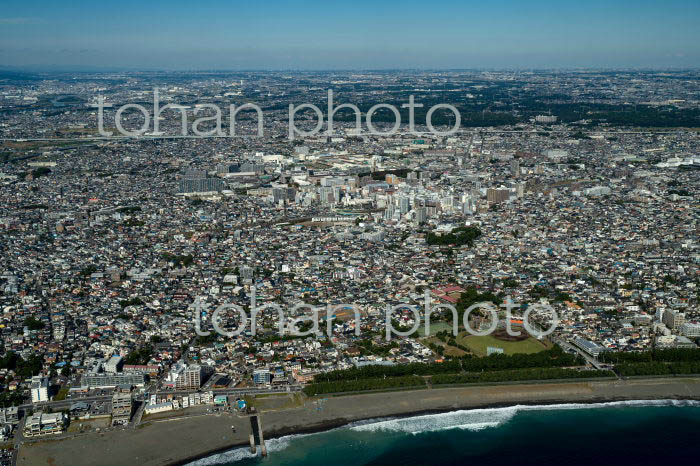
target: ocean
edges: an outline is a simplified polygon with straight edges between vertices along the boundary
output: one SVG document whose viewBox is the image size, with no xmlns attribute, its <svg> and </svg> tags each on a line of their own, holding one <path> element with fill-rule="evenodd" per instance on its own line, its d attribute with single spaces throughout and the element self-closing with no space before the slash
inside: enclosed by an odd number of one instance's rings
<svg viewBox="0 0 700 466">
<path fill-rule="evenodd" d="M 696 462 L 700 459 L 700 401 L 634 401 L 588 404 L 570 404 L 479 409 L 392 419 L 379 419 L 360 422 L 320 433 L 292 435 L 266 441 L 269 458 L 254 457 L 246 448 L 238 448 L 193 462 L 189 466 L 304 465 L 334 466 L 387 465 L 557 465 L 648 465 L 671 464 L 675 461 Z"/>
</svg>

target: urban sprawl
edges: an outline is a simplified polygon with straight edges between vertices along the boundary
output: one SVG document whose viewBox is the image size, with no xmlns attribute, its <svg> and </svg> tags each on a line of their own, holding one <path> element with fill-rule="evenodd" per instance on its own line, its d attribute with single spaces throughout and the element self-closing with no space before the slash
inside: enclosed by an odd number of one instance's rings
<svg viewBox="0 0 700 466">
<path fill-rule="evenodd" d="M 77 433 L 82 429 L 129 429 L 160 413 L 246 411 L 255 395 L 283 392 L 297 396 L 441 384 L 700 373 L 696 349 L 700 334 L 700 199 L 699 73 L 675 71 L 501 72 L 200 73 L 0 74 L 0 388 L 2 440 L 16 443 Z M 236 121 L 238 138 L 180 138 L 181 110 L 161 113 L 159 134 L 106 138 L 98 133 L 96 98 L 151 107 L 154 87 L 159 89 L 161 103 L 176 102 L 185 107 L 186 124 L 214 128 L 212 105 L 256 103 L 265 113 L 265 137 L 257 137 L 256 112 L 241 111 Z M 400 109 L 404 125 L 393 135 L 357 132 L 354 113 L 345 107 L 335 115 L 334 130 L 288 139 L 288 106 L 308 102 L 323 107 L 330 88 L 337 104 L 353 101 L 364 115 L 375 104 L 391 104 Z M 460 130 L 444 137 L 425 128 L 425 111 L 437 103 L 454 105 L 461 112 Z M 553 332 L 545 336 L 527 335 L 522 316 L 535 303 L 552 307 L 559 319 Z M 257 313 L 254 332 L 234 309 L 222 310 L 216 320 L 224 332 L 246 327 L 236 335 L 223 335 L 212 326 L 212 313 L 222 304 L 235 304 L 251 316 L 251 299 L 259 306 L 274 304 L 286 310 L 283 323 L 273 305 Z M 445 306 L 432 314 L 430 335 L 407 305 L 423 310 L 427 294 L 433 304 L 454 305 L 458 318 Z M 463 311 L 479 302 L 493 303 L 499 318 L 474 310 L 467 321 L 474 330 L 494 329 L 489 335 L 473 335 L 464 327 Z M 414 116 L 419 137 L 407 130 L 407 95 L 426 105 Z M 453 112 L 442 109 L 431 115 L 434 127 L 444 132 L 455 124 Z M 317 125 L 314 111 L 298 110 L 295 126 L 308 132 Z M 386 307 L 394 307 L 390 322 L 396 330 L 415 330 L 410 336 L 385 339 Z M 377 109 L 372 123 L 385 132 L 394 126 L 393 112 Z M 120 115 L 125 127 L 138 130 L 145 120 L 139 111 Z M 535 310 L 529 318 L 537 328 L 548 329 L 553 315 Z M 309 333 L 315 306 L 321 306 L 319 335 Z M 115 108 L 105 108 L 105 129 L 110 131 Z M 518 306 L 507 315 L 503 306 L 508 297 Z M 84 421 L 103 418 L 102 428 Z M 326 306 L 335 306 L 329 323 Z"/>
</svg>

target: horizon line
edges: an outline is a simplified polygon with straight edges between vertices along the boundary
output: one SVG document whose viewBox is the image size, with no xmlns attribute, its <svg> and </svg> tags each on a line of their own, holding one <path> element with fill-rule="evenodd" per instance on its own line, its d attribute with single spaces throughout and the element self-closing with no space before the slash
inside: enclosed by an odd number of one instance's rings
<svg viewBox="0 0 700 466">
<path fill-rule="evenodd" d="M 481 72 L 485 71 L 506 72 L 510 71 L 549 72 L 557 71 L 566 72 L 634 71 L 639 72 L 652 71 L 650 72 L 667 71 L 681 72 L 686 71 L 700 71 L 700 65 L 691 67 L 683 66 L 662 66 L 658 67 L 650 66 L 625 66 L 619 67 L 599 66 L 535 67 L 471 67 L 467 68 L 449 67 L 430 67 L 420 68 L 410 67 L 372 68 L 246 68 L 239 69 L 229 68 L 149 68 L 127 67 L 89 67 L 54 65 L 26 65 L 22 66 L 0 65 L 0 72 L 51 73 L 101 73 L 120 72 L 143 73 L 273 73 L 277 72 L 320 73 L 355 72 Z"/>
</svg>

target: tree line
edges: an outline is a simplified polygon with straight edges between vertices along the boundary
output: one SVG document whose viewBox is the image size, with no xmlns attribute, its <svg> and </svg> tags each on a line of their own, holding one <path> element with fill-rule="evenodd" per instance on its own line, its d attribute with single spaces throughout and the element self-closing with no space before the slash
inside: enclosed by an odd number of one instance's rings
<svg viewBox="0 0 700 466">
<path fill-rule="evenodd" d="M 431 381 L 432 385 L 498 382 L 565 379 L 584 378 L 615 377 L 613 371 L 582 370 L 559 368 L 527 368 L 523 369 L 474 373 L 450 374 L 439 374 L 431 377 Z"/>
<path fill-rule="evenodd" d="M 498 354 L 478 358 L 467 356 L 450 360 L 442 363 L 414 363 L 388 366 L 382 365 L 371 365 L 327 372 L 316 375 L 313 382 L 303 389 L 309 395 L 367 390 L 398 388 L 423 385 L 428 381 L 437 384 L 490 382 L 558 379 L 588 377 L 599 377 L 615 375 L 608 371 L 581 371 L 563 368 L 573 366 L 581 365 L 585 362 L 579 357 L 564 352 L 558 345 L 547 350 L 533 354 L 516 354 L 512 355 Z"/>
<path fill-rule="evenodd" d="M 624 363 L 616 366 L 620 374 L 625 377 L 636 376 L 671 375 L 681 375 L 700 374 L 700 361 L 667 362 L 653 361 L 652 362 L 630 363 Z"/>
<path fill-rule="evenodd" d="M 378 378 L 410 376 L 415 375 L 428 375 L 442 373 L 461 372 L 461 365 L 459 360 L 453 360 L 443 363 L 413 363 L 388 366 L 375 364 L 352 368 L 343 370 L 339 370 L 318 374 L 314 378 L 314 382 L 329 382 Z"/>
<path fill-rule="evenodd" d="M 306 395 L 311 396 L 329 393 L 336 393 L 397 388 L 414 387 L 425 386 L 425 381 L 422 377 L 416 376 L 400 376 L 402 377 L 378 378 L 372 378 L 349 380 L 341 380 L 321 382 L 315 382 L 306 386 L 303 390 Z"/>
<path fill-rule="evenodd" d="M 429 375 L 468 372 L 498 371 L 514 369 L 563 367 L 578 366 L 584 364 L 583 358 L 564 352 L 558 345 L 546 350 L 532 354 L 495 354 L 485 357 L 478 357 L 466 356 L 462 358 L 457 358 L 441 363 L 413 363 L 389 366 L 376 364 L 322 373 L 315 376 L 314 382 L 322 382 L 394 377 L 414 375 L 425 376 Z"/>
<path fill-rule="evenodd" d="M 668 349 L 654 349 L 649 351 L 637 352 L 609 352 L 603 353 L 599 359 L 603 362 L 618 364 L 623 363 L 669 362 L 677 362 L 700 361 L 700 350 L 691 348 L 672 348 Z"/>
</svg>

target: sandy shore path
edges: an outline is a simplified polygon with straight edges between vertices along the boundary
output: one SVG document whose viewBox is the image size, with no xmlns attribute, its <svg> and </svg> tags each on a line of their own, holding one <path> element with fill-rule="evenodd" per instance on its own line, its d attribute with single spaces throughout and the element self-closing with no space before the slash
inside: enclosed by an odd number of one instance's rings
<svg viewBox="0 0 700 466">
<path fill-rule="evenodd" d="M 700 378 L 676 378 L 672 379 L 651 379 L 509 385 L 448 388 L 378 393 L 309 399 L 301 407 L 261 413 L 266 438 L 292 433 L 327 429 L 357 420 L 425 412 L 492 406 L 632 400 L 667 399 L 700 399 Z M 135 429 L 89 434 L 73 438 L 24 444 L 19 450 L 18 465 L 25 466 L 49 465 L 53 466 L 122 465 L 169 465 L 241 444 L 247 444 L 250 430 L 248 419 L 229 414 L 214 414 L 148 422 Z M 232 432 L 231 426 L 236 426 L 236 433 Z"/>
</svg>

